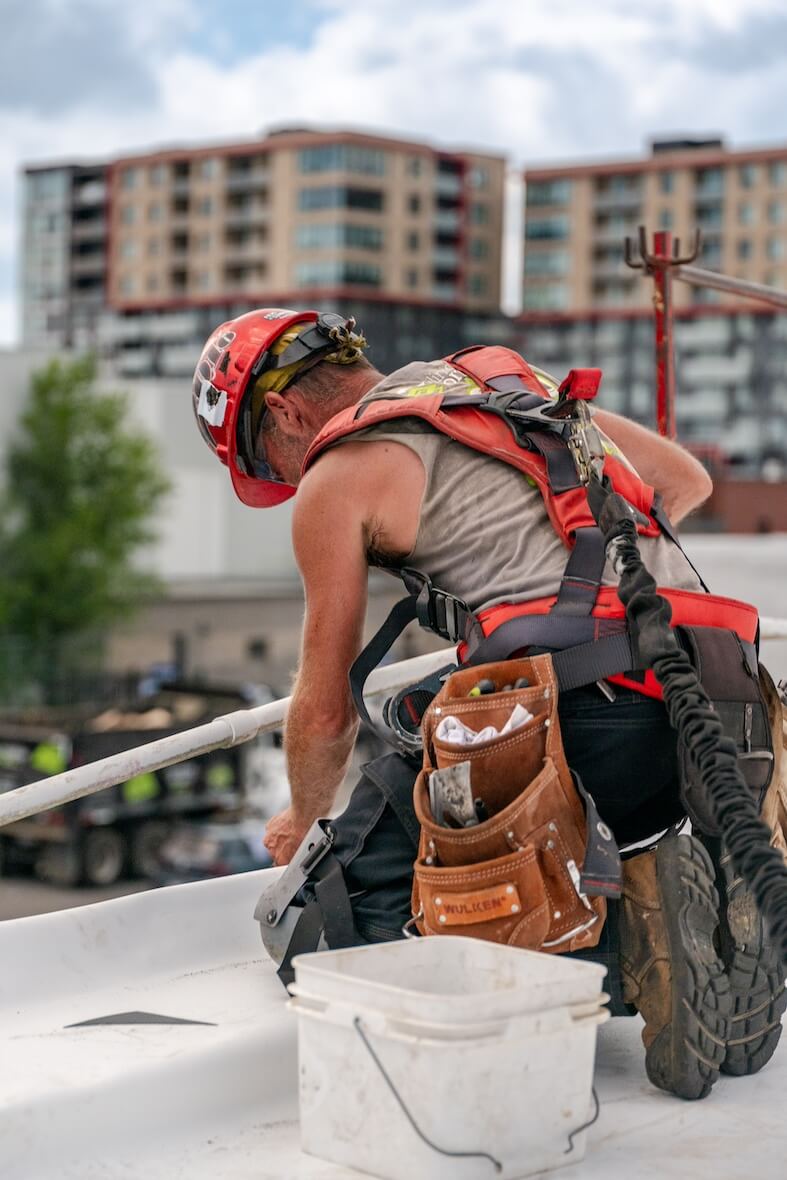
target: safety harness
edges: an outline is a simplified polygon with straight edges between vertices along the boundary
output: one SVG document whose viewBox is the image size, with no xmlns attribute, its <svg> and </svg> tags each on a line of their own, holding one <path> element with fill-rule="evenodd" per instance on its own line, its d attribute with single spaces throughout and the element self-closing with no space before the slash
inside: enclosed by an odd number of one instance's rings
<svg viewBox="0 0 787 1180">
<path fill-rule="evenodd" d="M 516 468 L 540 490 L 551 524 L 570 552 L 556 596 L 522 603 L 503 604 L 475 614 L 462 599 L 435 586 L 424 572 L 408 567 L 396 570 L 408 591 L 352 667 L 351 684 L 358 713 L 371 724 L 363 699 L 364 680 L 411 621 L 457 645 L 460 664 L 495 662 L 526 650 L 552 652 L 561 691 L 609 680 L 660 700 L 660 687 L 633 647 L 622 604 L 614 587 L 601 586 L 606 558 L 603 536 L 590 510 L 585 489 L 593 472 L 632 507 L 638 535 L 663 536 L 681 547 L 658 494 L 609 448 L 585 411 L 580 422 L 576 409 L 595 398 L 602 375 L 599 369 L 573 369 L 560 386 L 555 402 L 536 374 L 518 354 L 504 347 L 471 347 L 444 359 L 470 381 L 469 392 L 452 392 L 369 399 L 335 416 L 315 439 L 305 459 L 304 470 L 337 441 L 379 424 L 406 418 L 420 420 L 438 432 Z M 710 594 L 697 573 L 705 592 L 662 589 L 673 608 L 672 624 L 727 628 L 737 635 L 754 667 L 758 620 L 755 607 Z M 416 749 L 423 702 L 438 690 L 447 669 L 408 690 L 387 704 L 388 740 L 406 750 Z"/>
<path fill-rule="evenodd" d="M 363 697 L 364 682 L 411 620 L 458 646 L 459 661 L 465 665 L 506 660 L 521 652 L 549 651 L 560 691 L 610 680 L 661 700 L 661 680 L 671 697 L 673 686 L 652 655 L 657 645 L 632 614 L 628 584 L 622 591 L 628 612 L 615 588 L 601 586 L 605 562 L 622 533 L 630 549 L 625 571 L 644 571 L 636 547 L 638 535 L 666 537 L 679 544 L 655 491 L 604 445 L 585 404 L 596 395 L 602 373 L 595 369 L 571 370 L 553 402 L 533 370 L 511 349 L 475 347 L 452 355 L 445 360 L 472 381 L 471 392 L 371 399 L 334 417 L 315 440 L 306 457 L 304 469 L 337 440 L 396 418 L 417 418 L 451 438 L 521 470 L 541 491 L 550 521 L 570 552 L 557 595 L 547 599 L 499 606 L 474 614 L 463 600 L 434 586 L 427 575 L 410 567 L 398 571 L 408 591 L 354 664 L 349 678 L 359 715 L 372 725 Z M 746 604 L 705 592 L 657 589 L 651 578 L 647 590 L 671 659 L 681 658 L 688 682 L 704 664 L 714 689 L 702 698 L 719 706 L 714 716 L 735 769 L 735 796 L 746 790 L 750 825 L 757 825 L 758 802 L 768 784 L 773 761 L 767 720 L 757 685 L 758 612 Z M 292 955 L 319 945 L 342 946 L 364 941 L 354 926 L 351 904 L 334 851 L 334 831 L 327 820 L 316 822 L 283 877 L 261 897 L 256 913 L 264 941 L 285 983 L 292 977 Z M 456 667 L 454 663 L 387 703 L 385 739 L 411 757 L 420 745 L 420 720 L 430 701 Z M 685 790 L 684 798 L 691 817 L 713 830 L 722 793 L 709 790 L 712 806 L 705 806 L 705 782 L 693 800 Z M 726 821 L 720 825 L 738 863 L 745 858 Z M 773 886 L 761 889 L 763 909 L 773 909 Z M 675 725 L 692 761 L 692 744 L 683 726 Z M 601 513 L 598 489 L 617 514 Z M 299 893 L 304 904 L 291 905 Z"/>
</svg>

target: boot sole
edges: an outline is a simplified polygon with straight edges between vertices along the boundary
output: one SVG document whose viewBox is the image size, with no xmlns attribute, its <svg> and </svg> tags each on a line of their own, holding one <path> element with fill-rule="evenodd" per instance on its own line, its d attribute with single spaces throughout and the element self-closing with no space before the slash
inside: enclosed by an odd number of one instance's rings
<svg viewBox="0 0 787 1180">
<path fill-rule="evenodd" d="M 659 1033 L 646 1052 L 646 1070 L 652 1084 L 687 1100 L 706 1098 L 716 1080 L 725 1057 L 730 1031 L 732 1005 L 729 980 L 714 945 L 714 935 L 718 921 L 718 895 L 713 883 L 714 877 L 713 865 L 707 851 L 694 837 L 683 835 L 662 840 L 656 848 L 657 879 L 671 960 L 672 1019 Z"/>
<path fill-rule="evenodd" d="M 721 1066 L 722 1073 L 734 1076 L 746 1076 L 758 1072 L 772 1057 L 781 1037 L 783 1016 L 787 1005 L 784 977 L 776 951 L 767 940 L 764 924 L 756 908 L 753 896 L 740 877 L 735 877 L 729 855 L 725 853 L 719 857 L 717 881 L 721 898 L 720 913 L 721 954 L 729 976 L 732 1002 L 732 1025 L 725 1058 Z"/>
</svg>

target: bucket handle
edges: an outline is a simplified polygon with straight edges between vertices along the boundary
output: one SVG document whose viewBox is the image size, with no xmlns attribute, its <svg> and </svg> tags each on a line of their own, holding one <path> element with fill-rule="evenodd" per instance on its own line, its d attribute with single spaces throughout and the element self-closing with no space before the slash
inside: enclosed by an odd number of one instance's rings
<svg viewBox="0 0 787 1180">
<path fill-rule="evenodd" d="M 442 1155 L 453 1158 L 481 1158 L 489 1160 L 498 1174 L 503 1170 L 501 1162 L 487 1152 L 481 1151 L 458 1151 L 441 1148 L 430 1140 L 419 1127 L 409 1110 L 364 1032 L 360 1018 L 356 1016 L 352 1022 L 364 1045 L 398 1104 L 416 1133 L 423 1142 L 434 1151 Z"/>
</svg>

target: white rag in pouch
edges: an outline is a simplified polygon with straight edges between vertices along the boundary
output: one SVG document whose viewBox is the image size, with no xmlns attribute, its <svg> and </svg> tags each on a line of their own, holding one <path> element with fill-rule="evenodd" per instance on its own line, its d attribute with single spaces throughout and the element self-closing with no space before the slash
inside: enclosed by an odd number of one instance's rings
<svg viewBox="0 0 787 1180">
<path fill-rule="evenodd" d="M 535 716 L 517 702 L 509 718 L 499 732 L 494 726 L 487 726 L 478 732 L 466 726 L 458 717 L 447 715 L 440 722 L 435 732 L 435 737 L 442 741 L 461 746 L 474 746 L 500 736 L 506 735 L 523 726 Z"/>
</svg>

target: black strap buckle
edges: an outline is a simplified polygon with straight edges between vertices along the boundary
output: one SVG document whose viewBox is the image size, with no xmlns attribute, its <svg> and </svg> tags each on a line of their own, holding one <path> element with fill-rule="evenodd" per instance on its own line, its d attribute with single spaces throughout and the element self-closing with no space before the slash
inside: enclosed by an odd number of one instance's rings
<svg viewBox="0 0 787 1180">
<path fill-rule="evenodd" d="M 412 568 L 404 568 L 399 571 L 403 581 L 410 593 L 416 597 L 416 618 L 422 627 L 453 643 L 457 643 L 465 640 L 473 620 L 472 612 L 466 603 L 458 597 L 434 587 L 428 576 Z"/>
</svg>

